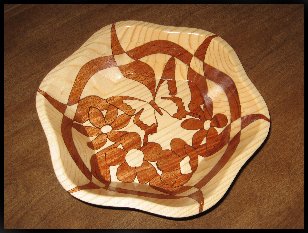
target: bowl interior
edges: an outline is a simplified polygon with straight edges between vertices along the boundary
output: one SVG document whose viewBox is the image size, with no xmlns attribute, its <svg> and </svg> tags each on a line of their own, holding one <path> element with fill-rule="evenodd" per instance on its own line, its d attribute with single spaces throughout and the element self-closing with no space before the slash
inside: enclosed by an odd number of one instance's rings
<svg viewBox="0 0 308 233">
<path fill-rule="evenodd" d="M 154 195 L 149 199 L 153 203 L 170 206 L 192 206 L 192 202 L 189 198 L 177 203 L 169 200 L 171 196 L 186 194 L 201 203 L 199 195 L 213 196 L 218 189 L 222 194 L 230 184 L 232 179 L 224 181 L 224 177 L 234 177 L 240 168 L 264 139 L 268 131 L 268 126 L 257 119 L 268 119 L 269 115 L 264 100 L 249 80 L 234 51 L 226 42 L 216 35 L 202 30 L 161 26 L 142 22 L 128 21 L 105 27 L 96 33 L 75 53 L 60 64 L 46 76 L 40 87 L 37 103 L 38 112 L 46 133 L 51 151 L 54 168 L 61 183 L 71 194 L 83 189 L 97 196 L 111 195 L 120 197 L 137 194 L 138 198 L 148 200 L 148 193 Z M 160 198 L 161 193 L 166 196 Z"/>
</svg>

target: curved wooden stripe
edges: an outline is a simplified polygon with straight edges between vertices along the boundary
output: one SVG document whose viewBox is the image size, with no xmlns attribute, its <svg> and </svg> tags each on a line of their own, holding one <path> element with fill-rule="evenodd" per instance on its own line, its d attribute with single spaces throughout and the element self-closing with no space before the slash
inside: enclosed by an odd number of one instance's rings
<svg viewBox="0 0 308 233">
<path fill-rule="evenodd" d="M 116 30 L 115 28 L 115 24 L 112 24 L 111 31 L 111 46 L 112 54 L 115 55 L 124 54 L 125 52 L 122 47 L 117 36 Z"/>
<path fill-rule="evenodd" d="M 104 56 L 106 57 L 101 57 L 94 59 L 90 61 L 84 65 L 82 67 L 78 73 L 73 85 L 68 101 L 68 105 L 72 105 L 77 103 L 79 100 L 82 92 L 85 86 L 89 80 L 93 75 L 99 71 L 108 68 L 117 66 L 116 65 L 116 61 L 115 61 L 113 56 Z"/>
<path fill-rule="evenodd" d="M 199 190 L 187 196 L 188 197 L 189 197 L 195 200 L 199 205 L 199 212 L 200 214 L 203 210 L 204 204 L 204 198 L 203 194 L 201 190 Z"/>
<path fill-rule="evenodd" d="M 203 41 L 203 42 L 198 48 L 194 54 L 194 56 L 198 58 L 199 60 L 204 61 L 207 50 L 213 38 L 217 37 L 217 35 L 212 35 L 208 37 Z"/>
<path fill-rule="evenodd" d="M 72 189 L 68 190 L 69 193 L 72 193 L 77 192 L 82 190 L 91 189 L 99 189 L 103 188 L 97 185 L 92 182 L 88 182 L 90 183 L 81 186 L 77 186 Z"/>
<path fill-rule="evenodd" d="M 203 76 L 194 71 L 193 69 L 189 67 L 188 69 L 187 80 L 189 80 L 188 84 L 191 92 L 191 97 L 192 101 L 189 103 L 189 107 L 192 112 L 198 114 L 200 119 L 203 121 L 211 119 L 213 114 L 213 105 L 212 101 L 208 96 L 208 89 L 207 85 L 206 80 Z M 201 105 L 204 104 L 204 108 L 202 110 Z"/>
<path fill-rule="evenodd" d="M 64 114 L 67 107 L 67 105 L 62 103 L 58 101 L 52 97 L 47 93 L 44 91 L 40 89 L 38 89 L 38 92 L 43 95 L 50 104 L 61 113 Z"/>
<path fill-rule="evenodd" d="M 155 96 L 155 92 L 156 82 L 154 70 L 147 64 L 138 60 L 127 64 L 126 65 L 118 66 L 119 69 L 125 78 L 131 79 L 140 83 L 149 89 L 153 97 Z"/>
<path fill-rule="evenodd" d="M 242 119 L 241 124 L 241 128 L 243 129 L 249 125 L 250 124 L 257 120 L 262 119 L 266 121 L 270 122 L 270 119 L 269 119 L 263 115 L 261 114 L 251 114 L 249 115 L 244 116 L 240 119 Z"/>
<path fill-rule="evenodd" d="M 187 110 L 186 110 L 183 102 L 182 99 L 176 96 L 171 96 L 169 97 L 161 97 L 161 99 L 165 99 L 173 101 L 176 105 L 178 109 L 177 108 L 177 112 L 172 115 L 174 117 L 180 120 L 190 114 L 189 113 Z"/>
<path fill-rule="evenodd" d="M 237 147 L 240 141 L 241 131 L 239 131 L 230 141 L 226 150 L 219 161 L 216 164 L 207 175 L 205 175 L 195 186 L 194 184 L 195 187 L 200 189 L 206 185 L 224 166 L 230 159 Z M 261 114 L 253 114 L 241 118 L 242 122 L 243 121 L 241 129 L 243 129 L 256 120 L 257 120 L 261 119 L 266 121 L 270 121 L 268 118 Z"/>
<path fill-rule="evenodd" d="M 198 154 L 204 157 L 208 157 L 214 154 L 224 147 L 229 142 L 231 129 L 231 124 L 228 124 L 222 131 L 222 132 L 215 137 L 215 141 L 208 141 L 204 144 L 194 146 L 195 149 L 197 153 Z M 207 130 L 206 133 L 206 137 L 208 133 L 208 131 Z M 203 128 L 201 131 L 204 131 Z M 211 145 L 214 144 L 215 144 L 215 146 Z M 201 132 L 202 135 L 203 132 Z M 202 139 L 201 142 L 203 139 L 202 137 Z"/>
<path fill-rule="evenodd" d="M 200 189 L 206 185 L 224 166 L 229 160 L 233 154 L 237 147 L 240 141 L 240 137 L 241 133 L 240 132 L 236 134 L 235 137 L 231 139 L 225 152 L 221 158 L 215 165 L 208 174 L 203 177 L 198 183 L 193 186 L 199 189 Z"/>
<path fill-rule="evenodd" d="M 229 76 L 209 65 L 204 62 L 203 56 L 205 57 L 206 52 L 208 46 L 211 41 L 217 35 L 210 37 L 206 38 L 204 42 L 201 44 L 197 50 L 197 54 L 199 59 L 201 58 L 204 66 L 204 75 L 205 77 L 221 86 L 226 93 L 230 103 L 231 115 L 231 121 L 234 121 L 240 117 L 241 110 L 239 98 L 238 94 L 237 89 L 233 80 Z M 176 58 L 180 60 L 189 66 L 193 55 L 182 47 L 172 42 L 168 41 L 156 40 L 157 41 L 152 41 L 137 47 L 131 50 L 126 52 L 129 56 L 136 60 L 146 56 L 158 53 L 166 54 Z M 201 77 L 189 68 L 190 73 L 187 80 L 193 79 L 197 79 L 198 86 L 203 96 L 206 96 L 206 84 L 205 80 L 201 81 Z M 112 43 L 117 43 L 118 40 L 116 40 Z M 202 52 L 202 48 L 206 50 Z"/>
<path fill-rule="evenodd" d="M 168 41 L 160 40 L 156 40 L 147 43 L 143 45 L 137 47 L 126 52 L 130 57 L 136 60 L 140 59 L 143 57 L 159 53 L 166 54 L 176 58 L 180 60 L 184 63 L 186 64 L 190 64 L 191 58 L 192 60 L 193 55 L 187 51 L 187 50 L 175 43 Z"/>
<path fill-rule="evenodd" d="M 64 115 L 63 116 L 63 117 L 61 125 L 61 131 L 62 137 L 67 148 L 72 158 L 77 166 L 84 175 L 85 175 L 90 181 L 92 176 L 91 173 L 82 160 L 75 146 L 72 136 L 73 120 L 72 120 Z M 47 93 L 39 89 L 38 92 L 44 96 L 48 102 L 54 106 L 57 110 L 63 114 L 64 114 L 65 110 L 67 106 L 64 104 L 58 101 L 52 97 Z"/>
<path fill-rule="evenodd" d="M 171 57 L 166 64 L 161 78 L 156 88 L 156 92 L 155 95 L 157 94 L 158 90 L 162 84 L 166 81 L 168 86 L 169 94 L 171 95 L 175 95 L 177 94 L 177 90 L 175 78 L 175 61 L 174 57 Z"/>
<path fill-rule="evenodd" d="M 199 203 L 199 213 L 201 213 L 203 209 L 204 203 L 204 198 L 200 188 L 204 187 L 223 167 L 229 161 L 237 147 L 240 141 L 241 130 L 231 139 L 226 150 L 221 158 L 217 163 L 211 170 L 211 171 L 204 176 L 200 181 L 193 186 L 186 186 L 180 187 L 182 188 L 177 191 L 172 192 L 168 191 L 168 195 L 162 194 L 158 194 L 129 190 L 121 188 L 113 188 L 109 186 L 107 187 L 100 187 L 102 188 L 111 191 L 141 196 L 146 197 L 164 199 L 176 199 L 180 198 L 187 197 L 191 198 L 195 200 Z M 261 114 L 252 114 L 241 118 L 242 122 L 242 129 L 246 127 L 253 122 L 261 119 L 270 122 L 268 118 Z M 92 189 L 92 188 L 96 189 L 98 187 L 92 185 L 88 185 L 80 186 L 73 188 L 74 192 L 79 191 L 83 189 Z M 193 187 L 199 190 L 189 195 L 181 196 L 176 196 L 183 192 L 187 191 Z M 167 191 L 160 188 L 154 186 L 153 188 L 157 190 L 163 192 Z M 224 131 L 228 132 L 227 135 L 229 135 L 230 131 L 230 124 Z M 227 143 L 224 139 L 224 143 L 221 148 Z"/>
<path fill-rule="evenodd" d="M 59 102 L 42 90 L 38 90 L 63 116 L 61 127 L 61 132 L 65 146 L 78 168 L 90 182 L 69 190 L 70 194 L 81 190 L 102 188 L 109 191 L 134 195 L 142 197 L 164 199 L 178 199 L 187 197 L 199 202 L 199 212 L 204 211 L 204 194 L 201 190 L 228 162 L 236 150 L 240 142 L 241 134 L 240 130 L 233 138 L 230 138 L 231 124 L 236 120 L 241 118 L 241 130 L 253 122 L 260 119 L 267 121 L 270 119 L 261 114 L 252 114 L 241 117 L 241 107 L 238 90 L 232 78 L 225 73 L 204 62 L 207 50 L 216 35 L 208 36 L 199 46 L 193 54 L 174 42 L 166 40 L 154 40 L 124 52 L 121 45 L 116 30 L 115 24 L 113 24 L 110 31 L 111 35 L 111 45 L 112 55 L 96 58 L 83 65 L 76 77 L 66 105 Z M 191 149 L 195 156 L 190 158 L 196 159 L 199 154 L 206 157 L 214 154 L 228 144 L 227 148 L 223 155 L 207 174 L 200 178 L 194 186 L 184 185 L 195 171 L 198 165 L 195 160 L 189 165 L 194 168 L 191 174 L 184 175 L 177 171 L 183 178 L 179 179 L 173 170 L 169 175 L 164 174 L 159 178 L 166 183 L 162 185 L 153 181 L 154 187 L 150 181 L 150 186 L 164 194 L 152 193 L 110 186 L 110 172 L 107 158 L 104 152 L 95 154 L 91 159 L 91 171 L 87 168 L 75 146 L 72 134 L 72 128 L 75 128 L 85 136 L 90 135 L 82 125 L 74 123 L 77 118 L 73 120 L 64 115 L 67 105 L 79 104 L 81 94 L 91 77 L 98 72 L 111 67 L 118 67 L 123 76 L 127 78 L 138 82 L 143 85 L 151 92 L 153 99 L 148 101 L 128 96 L 121 97 L 116 95 L 105 100 L 98 97 L 100 101 L 116 109 L 116 114 L 113 114 L 113 121 L 119 122 L 119 126 L 111 124 L 110 128 L 121 129 L 127 125 L 131 117 L 135 125 L 144 131 L 143 143 L 138 139 L 139 133 L 129 133 L 119 141 L 115 135 L 122 135 L 121 132 L 113 132 L 109 135 L 116 148 L 123 140 L 123 148 L 127 152 L 132 148 L 139 149 L 148 144 L 148 135 L 157 133 L 159 123 L 154 113 L 159 113 L 162 117 L 164 112 L 179 120 L 186 117 L 193 117 L 190 121 L 195 121 L 198 126 L 194 127 L 185 119 L 190 128 L 200 129 L 200 135 L 194 138 L 195 146 Z M 208 95 L 207 79 L 220 86 L 225 93 L 230 107 L 231 121 L 219 135 L 213 127 L 224 127 L 223 114 L 213 116 L 213 101 Z M 176 96 L 178 89 L 176 82 L 176 66 L 175 57 L 183 62 L 188 68 L 187 76 L 188 84 L 191 94 L 191 99 L 188 105 L 189 111 L 187 111 L 181 98 Z M 162 75 L 157 86 L 154 71 L 150 65 L 138 59 L 155 54 L 163 54 L 171 56 L 164 67 Z M 126 99 L 142 101 L 152 106 L 156 123 L 149 126 L 142 121 L 140 117 L 144 110 L 138 111 L 122 101 Z M 155 98 L 158 90 L 166 80 L 169 94 L 161 99 L 168 99 L 175 103 L 177 110 L 175 114 L 171 115 L 162 107 L 157 104 Z M 89 117 L 87 112 L 93 105 L 89 102 L 89 106 L 77 110 L 78 122 L 83 124 Z M 97 133 L 102 134 L 105 140 L 107 136 L 99 131 L 105 124 L 97 116 L 102 114 L 92 114 L 91 123 L 97 126 Z M 125 54 L 135 60 L 128 63 L 122 63 L 118 66 L 114 56 Z M 190 64 L 194 56 L 203 67 L 204 75 L 197 73 Z M 211 120 L 210 129 L 206 132 L 203 128 L 205 120 Z M 122 161 L 124 154 L 123 149 L 118 149 L 123 154 L 121 159 L 113 158 L 112 166 L 116 165 L 117 161 Z M 92 182 L 92 176 L 107 186 L 102 187 Z M 134 177 L 128 180 L 132 183 L 135 176 L 146 182 L 139 174 L 135 174 L 138 169 L 134 168 Z M 169 179 L 174 176 L 179 187 L 175 188 Z M 118 117 L 118 110 L 122 110 L 125 114 Z M 204 139 L 200 137 L 208 137 L 205 144 L 200 145 Z M 96 142 L 96 149 L 105 143 Z M 191 194 L 179 195 L 187 190 Z M 192 188 L 199 189 L 192 193 Z M 115 113 L 107 110 L 107 114 Z M 128 134 L 135 135 L 132 139 Z M 117 61 L 122 56 L 116 56 Z M 133 145 L 135 140 L 139 145 Z M 99 111 L 105 110 L 104 106 Z M 174 153 L 171 149 L 170 156 Z M 106 147 L 103 151 L 109 151 Z M 96 131 L 91 133 L 96 135 Z"/>
<path fill-rule="evenodd" d="M 92 179 L 92 175 L 91 173 L 82 160 L 75 146 L 72 135 L 73 120 L 70 119 L 64 115 L 63 116 L 61 127 L 61 131 L 64 142 L 66 146 L 66 147 L 75 163 L 83 174 L 90 180 Z"/>
<path fill-rule="evenodd" d="M 227 96 L 229 102 L 230 108 L 231 118 L 231 122 L 235 121 L 237 119 L 241 116 L 241 107 L 240 103 L 239 96 L 236 86 L 233 80 L 227 75 L 213 67 L 205 63 L 204 64 L 204 74 L 206 78 L 214 82 L 220 86 L 223 89 Z"/>
</svg>

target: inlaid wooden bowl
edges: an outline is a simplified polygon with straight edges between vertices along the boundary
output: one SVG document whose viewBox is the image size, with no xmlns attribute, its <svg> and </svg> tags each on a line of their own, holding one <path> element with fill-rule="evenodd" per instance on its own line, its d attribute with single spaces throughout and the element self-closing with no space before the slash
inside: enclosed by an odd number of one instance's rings
<svg viewBox="0 0 308 233">
<path fill-rule="evenodd" d="M 165 26 L 136 21 L 123 21 L 104 27 L 88 39 L 79 49 L 48 73 L 38 89 L 36 100 L 37 111 L 48 141 L 54 170 L 59 181 L 66 191 L 80 200 L 97 205 L 135 208 L 163 216 L 178 218 L 195 215 L 210 208 L 222 198 L 240 169 L 266 138 L 270 126 L 269 113 L 263 98 L 247 76 L 236 54 L 229 44 L 217 35 L 200 29 Z"/>
</svg>

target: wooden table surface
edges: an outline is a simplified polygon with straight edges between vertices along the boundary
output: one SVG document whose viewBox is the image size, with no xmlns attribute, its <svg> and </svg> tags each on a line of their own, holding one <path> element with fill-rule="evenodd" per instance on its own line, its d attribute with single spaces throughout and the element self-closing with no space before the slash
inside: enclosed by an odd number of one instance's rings
<svg viewBox="0 0 308 233">
<path fill-rule="evenodd" d="M 10 228 L 304 228 L 304 127 L 304 5 L 298 5 L 4 5 L 4 87 L 5 91 L 4 138 L 5 151 L 4 164 L 4 228 Z M 166 25 L 191 27 L 203 29 L 216 33 L 226 40 L 236 51 L 248 75 L 264 98 L 270 111 L 272 124 L 268 139 L 239 174 L 228 193 L 218 205 L 198 217 L 186 220 L 177 221 L 127 209 L 103 208 L 86 204 L 74 198 L 63 189 L 55 176 L 50 157 L 48 145 L 36 111 L 35 98 L 38 86 L 48 72 L 76 50 L 95 32 L 102 27 L 117 21 L 131 19 Z"/>
</svg>

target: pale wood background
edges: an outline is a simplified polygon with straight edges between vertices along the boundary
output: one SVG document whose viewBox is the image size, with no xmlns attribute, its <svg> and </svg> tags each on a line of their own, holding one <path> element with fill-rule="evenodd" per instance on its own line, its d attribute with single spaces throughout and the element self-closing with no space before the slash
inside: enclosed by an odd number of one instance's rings
<svg viewBox="0 0 308 233">
<path fill-rule="evenodd" d="M 304 154 L 303 129 L 303 96 L 304 48 L 303 5 L 4 5 L 4 12 L 4 76 L 5 105 L 4 122 L 5 144 L 4 171 L 4 228 L 10 228 L 303 228 L 304 224 L 303 158 Z M 82 203 L 65 192 L 56 178 L 51 163 L 47 142 L 35 109 L 35 97 L 38 86 L 48 72 L 73 52 L 95 32 L 104 26 L 117 21 L 130 19 L 146 21 L 159 24 L 200 28 L 220 35 L 235 49 L 249 77 L 263 96 L 269 108 L 272 123 L 269 137 L 265 144 L 241 172 L 231 189 L 219 205 L 199 217 L 183 221 L 175 221 L 151 215 L 138 211 L 101 208 Z"/>
</svg>

